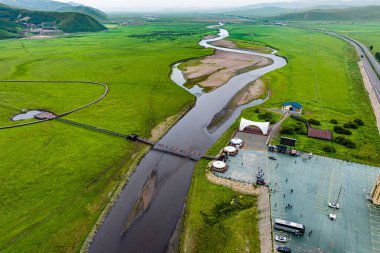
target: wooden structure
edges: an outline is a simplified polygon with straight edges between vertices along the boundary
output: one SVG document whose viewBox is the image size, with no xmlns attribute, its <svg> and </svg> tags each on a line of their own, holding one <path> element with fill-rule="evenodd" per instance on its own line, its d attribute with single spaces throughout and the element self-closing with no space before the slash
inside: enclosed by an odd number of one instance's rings
<svg viewBox="0 0 380 253">
<path fill-rule="evenodd" d="M 308 137 L 320 139 L 325 140 L 332 140 L 333 138 L 332 132 L 328 130 L 317 129 L 315 128 L 308 127 Z"/>
</svg>

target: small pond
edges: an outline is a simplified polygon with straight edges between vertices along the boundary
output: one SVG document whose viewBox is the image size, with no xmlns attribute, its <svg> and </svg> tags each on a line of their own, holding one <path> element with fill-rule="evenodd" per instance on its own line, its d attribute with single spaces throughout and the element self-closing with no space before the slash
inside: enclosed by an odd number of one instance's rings
<svg viewBox="0 0 380 253">
<path fill-rule="evenodd" d="M 33 119 L 35 115 L 37 115 L 43 112 L 44 111 L 32 110 L 30 111 L 29 111 L 25 113 L 21 113 L 15 116 L 10 120 L 14 121 L 25 120 L 29 119 Z"/>
</svg>

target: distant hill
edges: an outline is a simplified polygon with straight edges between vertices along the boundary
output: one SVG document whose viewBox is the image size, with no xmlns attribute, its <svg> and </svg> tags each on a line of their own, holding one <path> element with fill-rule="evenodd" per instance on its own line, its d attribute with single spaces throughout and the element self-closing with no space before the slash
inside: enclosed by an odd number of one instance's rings
<svg viewBox="0 0 380 253">
<path fill-rule="evenodd" d="M 297 0 L 299 1 L 279 2 L 273 2 L 256 4 L 248 5 L 240 7 L 240 9 L 250 10 L 255 9 L 266 7 L 278 7 L 288 9 L 314 9 L 319 8 L 323 6 L 329 7 L 330 9 L 334 8 L 336 9 L 343 8 L 358 7 L 371 6 L 380 5 L 380 0 Z"/>
<path fill-rule="evenodd" d="M 30 10 L 35 11 L 44 11 L 67 12 L 75 12 L 85 14 L 90 16 L 100 22 L 108 22 L 108 16 L 100 10 L 87 6 L 74 3 L 64 3 L 56 1 L 48 0 L 0 0 L 0 3 L 8 6 L 17 8 Z"/>
<path fill-rule="evenodd" d="M 77 32 L 93 32 L 107 29 L 105 27 L 93 18 L 85 14 L 70 12 L 69 13 L 63 12 L 54 12 L 32 11 L 21 9 L 12 8 L 6 5 L 0 4 L 0 39 L 18 37 L 20 36 L 20 32 L 30 26 L 37 26 L 44 23 L 53 24 L 60 30 L 70 33 Z"/>
<path fill-rule="evenodd" d="M 269 17 L 268 20 L 285 21 L 362 21 L 374 21 L 380 20 L 380 6 L 369 6 L 365 7 L 358 7 L 343 9 L 318 9 L 301 12 L 281 15 L 273 17 Z"/>
<path fill-rule="evenodd" d="M 265 6 L 267 7 L 253 8 L 238 8 L 231 10 L 223 12 L 225 14 L 229 14 L 239 16 L 252 18 L 265 17 L 275 16 L 283 14 L 287 14 L 296 11 L 296 9 L 292 9 L 279 7 L 271 6 Z"/>
</svg>

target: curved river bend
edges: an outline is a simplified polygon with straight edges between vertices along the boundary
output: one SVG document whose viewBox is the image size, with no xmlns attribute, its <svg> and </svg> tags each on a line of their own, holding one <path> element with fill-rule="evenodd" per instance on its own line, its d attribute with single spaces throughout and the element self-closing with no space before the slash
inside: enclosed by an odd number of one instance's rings
<svg viewBox="0 0 380 253">
<path fill-rule="evenodd" d="M 142 252 L 165 252 L 171 237 L 176 228 L 176 224 L 181 215 L 191 179 L 195 163 L 190 160 L 152 150 L 147 153 L 131 176 L 128 183 L 107 216 L 96 235 L 91 245 L 90 252 L 131 252 L 135 253 Z M 227 84 L 209 93 L 202 94 L 199 89 L 195 89 L 190 92 L 198 96 L 195 106 L 175 125 L 169 130 L 159 143 L 180 148 L 184 150 L 192 149 L 205 153 L 209 148 L 229 127 L 236 119 L 244 108 L 260 104 L 266 100 L 257 100 L 236 109 L 230 118 L 223 123 L 216 131 L 211 134 L 207 131 L 207 127 L 216 113 L 222 110 L 234 95 L 247 84 L 263 75 L 286 65 L 286 60 L 281 57 L 242 50 L 216 47 L 208 44 L 210 42 L 223 39 L 229 35 L 227 30 L 221 29 L 218 38 L 200 41 L 200 46 L 226 51 L 260 56 L 270 58 L 274 61 L 272 65 L 236 76 L 229 80 Z M 152 171 L 155 171 L 155 189 L 148 208 L 130 227 L 126 233 L 122 232 L 135 203 L 145 183 L 150 176 Z M 183 76 L 174 65 L 172 79 L 181 87 L 184 82 Z"/>
</svg>

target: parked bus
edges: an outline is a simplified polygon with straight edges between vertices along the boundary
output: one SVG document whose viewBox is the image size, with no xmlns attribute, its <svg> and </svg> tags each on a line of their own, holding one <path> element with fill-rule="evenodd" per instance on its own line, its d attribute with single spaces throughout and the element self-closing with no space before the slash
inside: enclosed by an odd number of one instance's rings
<svg viewBox="0 0 380 253">
<path fill-rule="evenodd" d="M 305 227 L 304 225 L 280 219 L 275 219 L 274 229 L 275 227 L 275 229 L 293 233 L 293 234 L 303 236 L 305 232 Z"/>
</svg>

